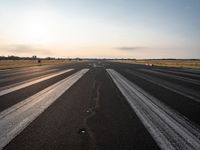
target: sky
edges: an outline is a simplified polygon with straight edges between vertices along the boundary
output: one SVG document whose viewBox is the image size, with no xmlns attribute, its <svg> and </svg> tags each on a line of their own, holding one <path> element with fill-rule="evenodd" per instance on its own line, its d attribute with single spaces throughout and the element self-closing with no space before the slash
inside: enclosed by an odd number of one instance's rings
<svg viewBox="0 0 200 150">
<path fill-rule="evenodd" d="M 71 58 L 75 57 L 88 58 L 135 58 L 139 59 L 148 58 L 185 58 L 200 59 L 200 0 L 0 0 L 0 56 L 14 55 L 21 56 L 31 56 L 36 55 L 39 57 L 60 57 Z"/>
</svg>

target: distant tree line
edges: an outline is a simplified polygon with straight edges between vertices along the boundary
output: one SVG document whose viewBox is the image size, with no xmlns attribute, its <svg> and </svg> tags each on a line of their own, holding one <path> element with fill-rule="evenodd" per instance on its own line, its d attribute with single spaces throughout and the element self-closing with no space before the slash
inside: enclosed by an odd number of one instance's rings
<svg viewBox="0 0 200 150">
<path fill-rule="evenodd" d="M 0 56 L 0 60 L 31 60 L 36 58 L 28 57 L 21 57 L 15 56 L 11 55 L 13 56 L 6 56 L 8 57 L 4 56 Z"/>
<path fill-rule="evenodd" d="M 79 57 L 75 58 L 58 58 L 52 57 L 40 58 L 34 55 L 35 56 L 29 57 L 21 57 L 12 55 L 10 56 L 0 56 L 0 60 L 69 60 L 67 61 L 76 60 L 80 61 L 85 60 L 200 60 L 198 59 L 175 59 L 171 58 L 151 59 L 142 59 L 126 58 L 109 58 L 111 59 L 105 58 L 100 59 L 96 58 L 77 58 Z"/>
<path fill-rule="evenodd" d="M 36 56 L 28 57 L 21 57 L 12 55 L 10 56 L 0 56 L 0 60 L 69 60 L 69 61 L 73 60 L 77 60 L 81 61 L 83 59 L 79 58 L 56 58 L 52 57 L 40 58 Z"/>
</svg>

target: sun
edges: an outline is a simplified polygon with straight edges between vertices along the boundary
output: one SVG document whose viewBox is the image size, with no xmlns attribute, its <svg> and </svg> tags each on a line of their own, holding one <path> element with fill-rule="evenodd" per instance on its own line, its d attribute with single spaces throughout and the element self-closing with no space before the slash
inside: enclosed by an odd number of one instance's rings
<svg viewBox="0 0 200 150">
<path fill-rule="evenodd" d="M 25 31 L 24 29 L 27 38 L 29 39 L 26 39 L 34 42 L 35 41 L 39 41 L 43 40 L 42 41 L 46 39 L 47 41 L 47 37 L 48 39 L 51 32 L 51 30 L 49 26 L 50 26 L 50 22 L 46 21 L 44 17 L 44 20 L 40 18 L 31 18 L 31 20 L 27 22 L 27 24 L 25 26 Z"/>
<path fill-rule="evenodd" d="M 51 42 L 54 34 L 55 29 L 57 28 L 55 22 L 56 24 L 56 19 L 55 15 L 48 11 L 33 11 L 25 15 L 24 20 L 22 20 L 21 27 L 20 37 L 23 42 L 30 43 L 39 44 L 44 43 Z"/>
</svg>

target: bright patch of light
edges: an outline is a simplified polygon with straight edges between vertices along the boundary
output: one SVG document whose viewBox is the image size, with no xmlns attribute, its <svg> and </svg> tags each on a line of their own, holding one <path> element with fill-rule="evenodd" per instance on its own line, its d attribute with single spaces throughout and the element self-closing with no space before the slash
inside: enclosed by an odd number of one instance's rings
<svg viewBox="0 0 200 150">
<path fill-rule="evenodd" d="M 26 43 L 42 44 L 52 42 L 54 39 L 54 35 L 56 31 L 57 28 L 60 28 L 57 26 L 59 23 L 59 17 L 54 13 L 50 11 L 44 10 L 33 10 L 29 12 L 22 17 L 21 21 L 19 21 L 20 24 L 18 32 L 18 36 L 20 40 Z"/>
</svg>

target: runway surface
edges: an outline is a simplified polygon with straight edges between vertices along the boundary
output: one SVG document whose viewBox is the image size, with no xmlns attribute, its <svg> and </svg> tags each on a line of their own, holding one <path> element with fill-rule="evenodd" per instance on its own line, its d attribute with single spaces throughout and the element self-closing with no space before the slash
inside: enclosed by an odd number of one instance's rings
<svg viewBox="0 0 200 150">
<path fill-rule="evenodd" d="M 67 149 L 78 150 L 109 150 L 113 149 L 120 150 L 151 150 L 161 149 L 165 150 L 172 149 L 182 150 L 192 149 L 196 150 L 200 149 L 200 70 L 169 68 L 131 64 L 126 64 L 100 60 L 95 61 L 84 61 L 76 63 L 48 66 L 40 66 L 18 69 L 0 70 L 0 149 L 21 150 L 38 150 L 42 149 L 46 150 L 53 149 L 63 150 Z"/>
</svg>

